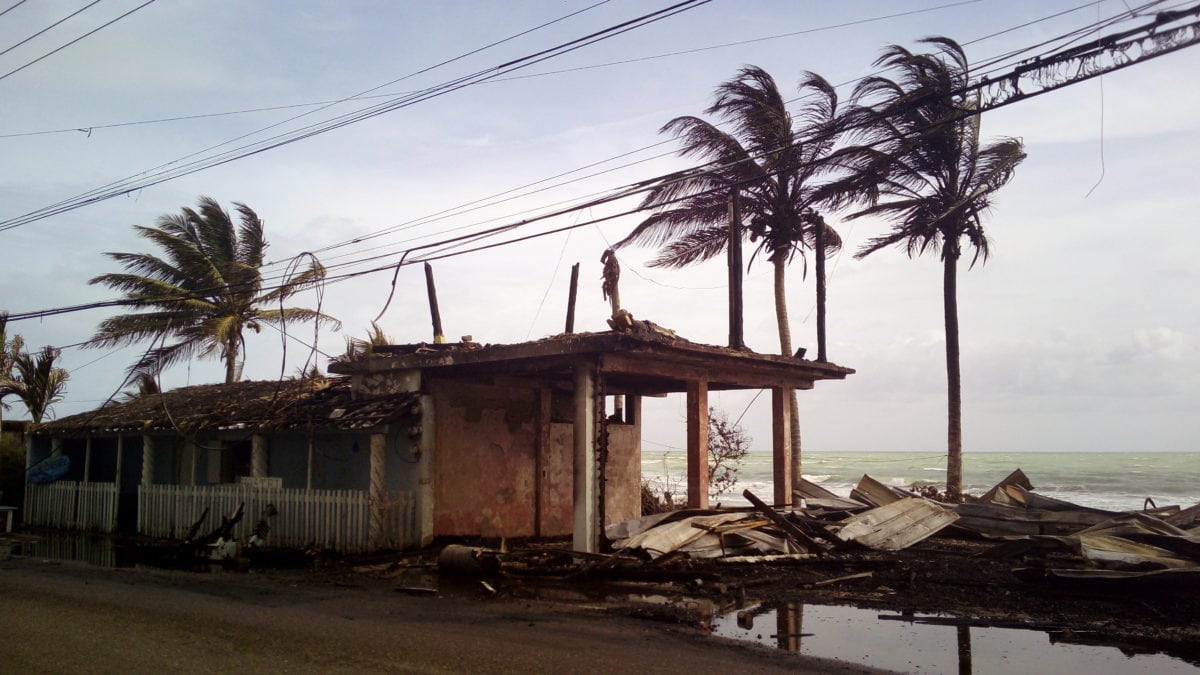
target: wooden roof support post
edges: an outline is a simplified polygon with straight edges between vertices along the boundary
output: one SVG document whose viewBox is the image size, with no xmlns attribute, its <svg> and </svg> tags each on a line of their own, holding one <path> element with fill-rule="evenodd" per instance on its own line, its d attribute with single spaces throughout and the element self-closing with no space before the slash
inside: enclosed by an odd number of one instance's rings
<svg viewBox="0 0 1200 675">
<path fill-rule="evenodd" d="M 154 438 L 149 435 L 143 435 L 142 460 L 142 472 L 141 485 L 146 486 L 154 485 L 154 477 L 155 467 L 154 463 L 155 455 L 155 447 Z"/>
<path fill-rule="evenodd" d="M 790 389 L 775 386 L 772 390 L 773 467 L 774 490 L 773 499 L 776 505 L 792 504 L 793 499 L 792 460 L 790 402 L 792 394 Z"/>
<path fill-rule="evenodd" d="M 253 434 L 251 440 L 252 445 L 251 450 L 251 476 L 255 478 L 263 478 L 268 476 L 268 454 L 267 439 L 265 435 L 261 434 Z"/>
<path fill-rule="evenodd" d="M 708 508 L 708 449 L 709 437 L 708 383 L 703 381 L 690 381 L 687 385 L 687 446 L 688 508 Z"/>
<path fill-rule="evenodd" d="M 313 476 L 315 445 L 315 437 L 313 431 L 310 429 L 307 435 L 307 448 L 306 471 L 306 490 L 313 490 Z"/>
<path fill-rule="evenodd" d="M 565 328 L 564 332 L 569 334 L 574 332 L 576 302 L 577 297 L 580 263 L 575 263 L 572 268 L 570 280 L 569 292 Z"/>
<path fill-rule="evenodd" d="M 440 314 L 440 310 L 437 297 L 432 267 L 427 261 L 424 266 L 426 280 L 428 301 L 430 309 L 435 344 L 445 344 L 445 339 Z"/>
<path fill-rule="evenodd" d="M 93 437 L 89 434 L 85 440 L 85 454 L 83 474 L 83 483 L 89 483 L 90 481 L 92 450 L 92 443 Z"/>
<path fill-rule="evenodd" d="M 573 506 L 573 546 L 575 550 L 591 553 L 599 553 L 599 505 L 597 483 L 597 453 L 596 449 L 597 427 L 595 416 L 595 381 L 591 364 L 584 362 L 576 366 L 574 374 L 574 399 Z"/>
<path fill-rule="evenodd" d="M 368 492 L 369 518 L 368 546 L 372 551 L 384 547 L 385 497 L 386 451 L 386 434 L 380 433 L 372 433 L 370 439 L 369 494 Z"/>
<path fill-rule="evenodd" d="M 116 441 L 116 461 L 115 480 L 114 480 L 116 492 L 120 495 L 122 480 L 122 467 L 124 451 L 124 434 L 118 434 Z"/>
</svg>

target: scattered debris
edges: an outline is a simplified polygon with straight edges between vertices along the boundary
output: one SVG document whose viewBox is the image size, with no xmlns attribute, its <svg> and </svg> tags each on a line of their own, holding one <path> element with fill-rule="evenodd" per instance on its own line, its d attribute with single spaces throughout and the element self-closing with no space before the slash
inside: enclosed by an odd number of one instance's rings
<svg viewBox="0 0 1200 675">
<path fill-rule="evenodd" d="M 868 571 L 868 572 L 857 573 L 818 581 L 812 584 L 813 588 L 828 586 L 846 581 L 869 578 L 873 577 L 873 572 Z"/>
<path fill-rule="evenodd" d="M 958 514 L 931 501 L 920 498 L 908 497 L 870 510 L 852 517 L 837 530 L 836 536 L 843 541 L 852 541 L 870 548 L 889 551 L 901 550 L 927 538 L 958 520 Z"/>
<path fill-rule="evenodd" d="M 437 566 L 440 573 L 470 576 L 495 575 L 500 571 L 500 552 L 488 549 L 455 545 L 448 545 L 439 553 Z"/>
</svg>

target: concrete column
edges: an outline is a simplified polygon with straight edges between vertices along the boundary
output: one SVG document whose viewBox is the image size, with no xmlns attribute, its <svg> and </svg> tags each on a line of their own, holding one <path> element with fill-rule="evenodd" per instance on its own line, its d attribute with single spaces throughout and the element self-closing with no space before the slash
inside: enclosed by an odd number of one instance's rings
<svg viewBox="0 0 1200 675">
<path fill-rule="evenodd" d="M 154 485 L 154 472 L 155 444 L 153 436 L 145 435 L 143 438 L 142 463 L 142 474 L 141 485 L 146 486 Z"/>
<path fill-rule="evenodd" d="M 789 389 L 776 387 L 772 389 L 773 469 L 774 490 L 773 497 L 774 504 L 778 505 L 791 504 L 793 500 L 793 489 L 791 431 L 790 400 L 791 393 Z"/>
<path fill-rule="evenodd" d="M 183 443 L 180 452 L 179 481 L 181 485 L 190 486 L 194 486 L 196 482 L 197 445 L 193 436 L 184 436 Z"/>
<path fill-rule="evenodd" d="M 307 439 L 307 452 L 306 475 L 306 490 L 313 490 L 313 468 L 315 449 L 315 438 L 310 434 Z"/>
<path fill-rule="evenodd" d="M 433 395 L 424 395 L 420 397 L 421 418 L 420 457 L 418 461 L 417 515 L 420 546 L 425 547 L 432 543 L 434 535 L 435 481 L 435 463 L 437 459 L 436 412 Z"/>
<path fill-rule="evenodd" d="M 90 473 L 92 454 L 92 437 L 88 436 L 85 440 L 85 452 L 83 476 L 82 482 L 86 483 L 90 482 Z"/>
<path fill-rule="evenodd" d="M 599 552 L 599 509 L 597 483 L 596 456 L 595 384 L 591 364 L 583 363 L 576 367 L 574 375 L 574 402 L 573 503 L 574 507 L 573 532 L 573 549 L 586 552 Z"/>
<path fill-rule="evenodd" d="M 375 433 L 370 436 L 370 472 L 369 495 L 369 548 L 374 549 L 380 548 L 384 545 L 385 529 L 385 502 L 386 448 L 386 435 L 382 433 Z"/>
<path fill-rule="evenodd" d="M 708 508 L 708 425 L 708 382 L 693 381 L 687 384 L 687 448 L 688 508 Z"/>
<path fill-rule="evenodd" d="M 205 444 L 209 446 L 205 453 L 206 457 L 206 482 L 209 484 L 221 484 L 223 480 L 224 456 L 223 441 L 216 439 L 211 439 Z"/>
<path fill-rule="evenodd" d="M 265 436 L 261 434 L 253 434 L 252 439 L 251 472 L 251 477 L 258 478 L 263 478 L 268 476 L 268 449 L 267 440 Z"/>
</svg>

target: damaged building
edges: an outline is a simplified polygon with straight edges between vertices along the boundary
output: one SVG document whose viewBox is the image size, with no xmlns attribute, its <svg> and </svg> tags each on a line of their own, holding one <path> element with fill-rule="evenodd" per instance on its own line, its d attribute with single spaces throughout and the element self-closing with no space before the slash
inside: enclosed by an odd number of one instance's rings
<svg viewBox="0 0 1200 675">
<path fill-rule="evenodd" d="M 471 342 L 374 347 L 367 357 L 330 365 L 338 377 L 196 386 L 142 397 L 41 425 L 27 446 L 29 467 L 66 455 L 70 466 L 57 481 L 28 485 L 25 514 L 27 524 L 177 538 L 207 509 L 223 514 L 243 503 L 249 519 L 273 509 L 272 542 L 278 545 L 356 551 L 423 546 L 437 536 L 546 537 L 570 535 L 575 550 L 598 551 L 604 526 L 640 516 L 642 397 L 679 393 L 687 395 L 688 506 L 707 507 L 708 392 L 764 388 L 772 390 L 775 503 L 791 502 L 789 390 L 810 390 L 818 380 L 843 379 L 854 370 L 833 364 L 698 344 L 652 331 L 566 334 L 520 344 L 482 345 Z"/>
</svg>

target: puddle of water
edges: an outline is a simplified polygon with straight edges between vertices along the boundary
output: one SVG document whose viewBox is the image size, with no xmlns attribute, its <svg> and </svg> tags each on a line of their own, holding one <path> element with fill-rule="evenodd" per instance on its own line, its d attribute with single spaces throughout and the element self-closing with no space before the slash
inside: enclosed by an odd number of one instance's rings
<svg viewBox="0 0 1200 675">
<path fill-rule="evenodd" d="M 881 611 L 842 606 L 808 605 L 788 602 L 777 608 L 755 607 L 714 617 L 712 628 L 713 635 L 758 643 L 807 655 L 841 660 L 866 666 L 915 673 L 1011 673 L 1025 675 L 1038 672 L 1087 675 L 1128 673 L 1139 674 L 1200 673 L 1200 661 L 1189 662 L 1164 653 L 1127 655 L 1116 647 L 1067 643 L 1046 632 L 1025 629 L 936 625 L 879 619 Z M 1094 634 L 1085 637 L 1089 643 L 1102 641 Z"/>
<path fill-rule="evenodd" d="M 126 549 L 117 546 L 111 537 L 100 535 L 92 535 L 64 532 L 47 531 L 34 537 L 25 538 L 12 544 L 12 554 L 24 557 L 76 562 L 82 562 L 100 567 L 130 567 L 137 563 Z"/>
<path fill-rule="evenodd" d="M 41 530 L 34 534 L 28 534 L 8 542 L 8 555 L 48 560 L 84 563 L 105 568 L 142 566 L 203 572 L 228 570 L 235 571 L 245 571 L 245 565 L 234 565 L 200 559 L 179 560 L 169 548 L 150 546 L 138 546 L 126 541 L 120 541 L 108 535 L 50 530 Z"/>
</svg>

